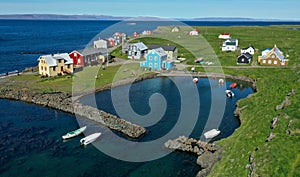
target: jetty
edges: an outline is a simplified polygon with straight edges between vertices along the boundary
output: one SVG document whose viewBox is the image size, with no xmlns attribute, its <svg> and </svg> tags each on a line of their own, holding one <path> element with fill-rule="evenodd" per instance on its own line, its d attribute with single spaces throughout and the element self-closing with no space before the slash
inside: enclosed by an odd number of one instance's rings
<svg viewBox="0 0 300 177">
<path fill-rule="evenodd" d="M 88 119 L 94 121 L 103 125 L 111 129 L 112 130 L 120 132 L 131 138 L 135 139 L 140 137 L 146 132 L 146 128 L 133 124 L 126 120 L 105 112 L 93 107 L 83 104 L 78 101 L 74 103 L 72 101 L 72 94 L 70 93 L 54 92 L 56 93 L 42 93 L 34 92 L 24 88 L 25 89 L 8 88 L 4 88 L 0 90 L 0 98 L 18 100 L 39 105 L 55 109 L 76 115 L 79 115 Z"/>
</svg>

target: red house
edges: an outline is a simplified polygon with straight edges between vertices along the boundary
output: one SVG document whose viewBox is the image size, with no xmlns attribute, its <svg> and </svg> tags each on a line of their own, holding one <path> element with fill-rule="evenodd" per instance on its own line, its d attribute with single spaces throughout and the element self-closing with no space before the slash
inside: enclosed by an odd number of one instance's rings
<svg viewBox="0 0 300 177">
<path fill-rule="evenodd" d="M 109 38 L 108 40 L 110 48 L 111 47 L 115 46 L 115 40 L 112 38 Z"/>
<path fill-rule="evenodd" d="M 81 53 L 77 51 L 74 51 L 69 54 L 70 58 L 74 61 L 73 62 L 74 67 L 83 67 L 84 65 L 84 58 L 82 53 L 81 55 Z"/>
<path fill-rule="evenodd" d="M 139 37 L 139 35 L 136 31 L 135 33 L 134 31 L 133 36 L 135 38 Z"/>
</svg>

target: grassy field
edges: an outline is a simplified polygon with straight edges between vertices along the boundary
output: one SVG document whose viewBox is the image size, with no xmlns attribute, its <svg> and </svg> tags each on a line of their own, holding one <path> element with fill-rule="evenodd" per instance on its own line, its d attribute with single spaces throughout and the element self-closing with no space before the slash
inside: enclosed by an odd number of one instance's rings
<svg viewBox="0 0 300 177">
<path fill-rule="evenodd" d="M 110 66 L 105 68 L 105 70 L 99 69 L 102 67 L 98 66 L 85 67 L 84 70 L 73 75 L 63 76 L 51 78 L 42 78 L 37 74 L 30 73 L 22 74 L 18 76 L 6 78 L 1 80 L 1 87 L 8 86 L 17 87 L 20 89 L 27 88 L 34 91 L 39 92 L 45 93 L 56 92 L 69 92 L 76 91 L 80 92 L 87 91 L 103 87 L 103 86 L 122 79 L 134 77 L 144 75 L 150 72 L 140 69 L 139 64 L 124 64 L 126 65 Z"/>
<path fill-rule="evenodd" d="M 257 86 L 258 92 L 245 99 L 239 101 L 239 107 L 247 106 L 240 116 L 241 121 L 241 125 L 232 136 L 216 143 L 222 148 L 223 157 L 214 167 L 210 175 L 213 177 L 217 176 L 236 177 L 247 176 L 249 169 L 245 168 L 249 161 L 249 157 L 252 153 L 254 157 L 254 176 L 270 177 L 285 176 L 295 177 L 300 175 L 300 56 L 300 31 L 296 30 L 289 30 L 289 28 L 300 28 L 300 26 L 292 26 L 240 27 L 192 27 L 201 30 L 202 36 L 194 37 L 187 36 L 188 27 L 180 33 L 165 33 L 172 27 L 162 27 L 157 30 L 158 33 L 154 36 L 137 39 L 139 41 L 143 41 L 146 45 L 153 44 L 176 44 L 181 52 L 186 53 L 182 47 L 188 50 L 191 56 L 186 63 L 193 64 L 194 57 L 204 57 L 206 61 L 220 62 L 223 66 L 236 66 L 236 58 L 238 52 L 225 53 L 221 51 L 222 40 L 218 39 L 219 34 L 225 32 L 229 32 L 233 38 L 238 38 L 242 48 L 252 45 L 259 50 L 254 56 L 254 62 L 263 49 L 267 48 L 271 48 L 276 44 L 284 53 L 289 55 L 289 67 L 267 68 L 243 68 L 243 66 L 234 68 L 223 68 L 224 73 L 234 75 L 243 76 L 247 76 L 257 80 Z M 103 71 L 96 67 L 86 67 L 84 71 L 73 76 L 65 76 L 53 79 L 43 79 L 36 75 L 30 74 L 26 74 L 1 80 L 1 86 L 8 85 L 12 85 L 22 88 L 27 87 L 31 89 L 44 92 L 63 91 L 71 91 L 73 78 L 76 82 L 75 87 L 76 91 L 87 91 L 92 88 L 97 88 L 117 80 L 147 73 L 139 68 L 138 64 L 131 64 L 123 66 L 112 66 Z M 297 93 L 289 97 L 292 104 L 281 110 L 275 111 L 275 107 L 283 101 L 287 95 L 293 88 Z M 274 129 L 270 129 L 271 120 L 280 113 L 278 123 Z M 269 142 L 265 142 L 266 138 L 272 132 L 277 136 Z M 200 71 L 204 71 L 204 68 L 196 68 Z M 216 71 L 212 67 L 211 71 Z"/>
<path fill-rule="evenodd" d="M 261 54 L 261 51 L 267 48 L 272 48 L 275 44 L 283 51 L 285 55 L 288 53 L 290 60 L 292 66 L 295 62 L 294 58 L 299 58 L 299 53 L 300 45 L 299 30 L 291 30 L 288 28 L 297 28 L 297 26 L 275 26 L 261 27 L 257 26 L 249 27 L 240 26 L 238 27 L 194 27 L 201 31 L 201 35 L 206 39 L 213 49 L 221 62 L 222 66 L 233 66 L 237 65 L 236 60 L 239 52 L 222 52 L 221 48 L 223 40 L 222 39 L 218 39 L 218 35 L 224 32 L 229 32 L 232 38 L 236 38 L 239 40 L 239 44 L 240 48 L 246 48 L 250 45 L 253 45 L 258 51 L 254 56 L 254 61 L 257 61 L 258 56 Z"/>
</svg>

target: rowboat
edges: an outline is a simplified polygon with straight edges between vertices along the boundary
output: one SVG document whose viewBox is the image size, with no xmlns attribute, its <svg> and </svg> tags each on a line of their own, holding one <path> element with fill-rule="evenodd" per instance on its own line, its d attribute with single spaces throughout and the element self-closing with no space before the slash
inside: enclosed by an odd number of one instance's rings
<svg viewBox="0 0 300 177">
<path fill-rule="evenodd" d="M 225 92 L 227 97 L 231 98 L 234 97 L 234 93 L 230 90 L 226 90 Z"/>
<path fill-rule="evenodd" d="M 231 89 L 233 89 L 237 87 L 237 84 L 236 83 L 232 83 L 230 86 Z"/>
<path fill-rule="evenodd" d="M 209 131 L 208 130 L 205 134 L 204 132 L 204 135 L 206 139 L 210 139 L 215 137 L 219 135 L 221 131 L 216 129 L 213 129 Z"/>
<path fill-rule="evenodd" d="M 100 131 L 99 133 L 95 133 L 85 137 L 86 138 L 82 138 L 80 141 L 80 144 L 83 145 L 87 145 L 95 141 L 101 134 Z"/>
<path fill-rule="evenodd" d="M 194 78 L 193 81 L 193 83 L 196 83 L 194 84 L 198 83 L 199 79 L 198 78 Z"/>
<path fill-rule="evenodd" d="M 62 140 L 63 139 L 66 140 L 64 139 L 69 139 L 77 136 L 84 132 L 87 127 L 85 126 L 83 127 L 82 127 L 76 130 L 70 132 L 62 136 Z"/>
</svg>

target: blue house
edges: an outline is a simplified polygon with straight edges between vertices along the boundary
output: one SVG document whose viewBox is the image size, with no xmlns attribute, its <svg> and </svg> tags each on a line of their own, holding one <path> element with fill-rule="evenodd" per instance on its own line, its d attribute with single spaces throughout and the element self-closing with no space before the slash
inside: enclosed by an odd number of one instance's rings
<svg viewBox="0 0 300 177">
<path fill-rule="evenodd" d="M 173 68 L 174 66 L 174 61 L 168 60 L 167 59 L 168 56 L 166 52 L 161 48 L 156 48 L 158 49 L 154 49 L 149 52 L 148 53 L 146 56 L 146 61 L 140 63 L 140 67 L 147 68 L 155 70 L 168 70 Z"/>
</svg>

